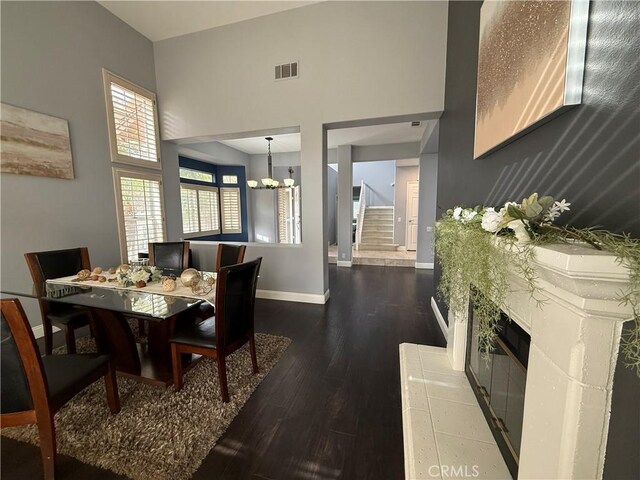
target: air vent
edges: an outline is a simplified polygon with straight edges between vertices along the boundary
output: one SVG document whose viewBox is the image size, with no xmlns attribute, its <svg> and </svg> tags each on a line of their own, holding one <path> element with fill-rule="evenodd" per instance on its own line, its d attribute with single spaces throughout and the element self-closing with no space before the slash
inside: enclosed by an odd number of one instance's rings
<svg viewBox="0 0 640 480">
<path fill-rule="evenodd" d="M 411 124 L 412 127 L 419 127 L 421 126 L 421 122 L 419 121 L 412 121 Z"/>
<path fill-rule="evenodd" d="M 294 62 L 290 63 L 287 63 L 275 66 L 275 80 L 282 80 L 289 79 L 298 78 L 299 74 L 299 67 L 298 62 Z"/>
</svg>

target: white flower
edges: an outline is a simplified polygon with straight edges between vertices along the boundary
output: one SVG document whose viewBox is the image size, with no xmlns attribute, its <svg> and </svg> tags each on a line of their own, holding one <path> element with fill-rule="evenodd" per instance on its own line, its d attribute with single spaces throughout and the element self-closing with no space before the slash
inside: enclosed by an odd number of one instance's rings
<svg viewBox="0 0 640 480">
<path fill-rule="evenodd" d="M 462 213 L 462 208 L 460 207 L 456 207 L 454 210 L 453 215 L 453 219 L 458 220 L 460 219 L 461 211 Z"/>
<path fill-rule="evenodd" d="M 567 200 L 564 199 L 560 202 L 556 201 L 553 206 L 557 208 L 560 213 L 571 210 L 568 207 L 572 204 L 565 201 Z"/>
<path fill-rule="evenodd" d="M 564 199 L 560 202 L 556 201 L 549 209 L 545 214 L 542 221 L 552 222 L 560 216 L 562 212 L 571 210 L 569 208 L 570 203 L 569 203 Z"/>
<path fill-rule="evenodd" d="M 497 232 L 499 229 L 498 225 L 502 222 L 502 215 L 491 208 L 487 208 L 482 218 L 482 228 L 486 231 L 493 233 Z"/>
<path fill-rule="evenodd" d="M 477 214 L 477 212 L 473 210 L 467 209 L 462 212 L 462 223 L 466 223 L 472 220 Z"/>
<path fill-rule="evenodd" d="M 522 220 L 515 220 L 508 223 L 507 227 L 514 231 L 515 236 L 519 243 L 527 243 L 530 241 L 530 237 Z"/>
<path fill-rule="evenodd" d="M 132 282 L 145 281 L 146 283 L 149 279 L 149 272 L 148 272 L 143 269 L 138 269 L 130 273 L 129 277 Z"/>
</svg>

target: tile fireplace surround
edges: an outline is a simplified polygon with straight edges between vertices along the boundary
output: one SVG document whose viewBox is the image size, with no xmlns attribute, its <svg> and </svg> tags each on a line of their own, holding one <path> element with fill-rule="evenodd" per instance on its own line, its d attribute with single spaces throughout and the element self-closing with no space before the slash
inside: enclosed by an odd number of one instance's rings
<svg viewBox="0 0 640 480">
<path fill-rule="evenodd" d="M 614 373 L 617 360 L 623 323 L 632 318 L 631 308 L 621 306 L 616 298 L 617 292 L 629 285 L 628 270 L 619 265 L 611 254 L 580 245 L 552 245 L 535 248 L 538 283 L 544 303 L 541 307 L 531 299 L 524 282 L 514 270 L 510 277 L 511 291 L 503 307 L 504 311 L 532 337 L 526 384 L 522 438 L 518 479 L 602 479 L 608 432 Z M 453 370 L 464 371 L 466 352 L 468 317 L 455 318 L 449 313 L 447 356 Z M 405 452 L 415 451 L 405 445 Z M 412 439 L 405 436 L 405 441 L 410 443 Z"/>
</svg>

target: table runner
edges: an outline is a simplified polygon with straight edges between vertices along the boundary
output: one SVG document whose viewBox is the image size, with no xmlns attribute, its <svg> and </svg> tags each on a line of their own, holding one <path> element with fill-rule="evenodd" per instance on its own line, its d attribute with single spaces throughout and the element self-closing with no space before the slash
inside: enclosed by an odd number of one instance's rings
<svg viewBox="0 0 640 480">
<path fill-rule="evenodd" d="M 107 281 L 103 282 L 89 280 L 83 281 L 72 281 L 78 278 L 76 275 L 47 280 L 47 283 L 70 285 L 78 287 L 87 286 L 102 288 L 137 291 L 138 292 L 156 294 L 166 296 L 174 296 L 200 300 L 204 300 L 215 306 L 215 284 L 210 293 L 203 295 L 197 295 L 193 293 L 190 287 L 183 286 L 179 278 L 176 279 L 176 289 L 169 292 L 163 290 L 161 281 L 148 283 L 147 286 L 140 288 L 134 286 L 128 287 L 122 287 L 116 282 L 110 282 L 109 279 L 115 278 L 118 274 L 111 274 L 103 271 L 100 275 L 107 277 Z M 211 272 L 201 272 L 202 274 L 216 277 L 216 274 Z"/>
</svg>

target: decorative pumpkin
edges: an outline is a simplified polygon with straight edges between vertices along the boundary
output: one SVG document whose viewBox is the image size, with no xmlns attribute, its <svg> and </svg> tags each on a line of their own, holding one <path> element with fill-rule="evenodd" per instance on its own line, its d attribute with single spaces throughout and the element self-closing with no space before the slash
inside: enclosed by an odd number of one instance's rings
<svg viewBox="0 0 640 480">
<path fill-rule="evenodd" d="M 180 279 L 182 284 L 186 287 L 190 287 L 194 286 L 198 284 L 201 278 L 200 274 L 197 269 L 192 268 L 188 268 L 181 273 Z"/>
<path fill-rule="evenodd" d="M 175 290 L 177 286 L 176 281 L 168 277 L 165 277 L 162 281 L 162 290 L 168 292 L 174 291 Z"/>
<path fill-rule="evenodd" d="M 98 275 L 102 273 L 103 269 L 100 267 L 95 267 L 92 272 L 94 274 L 98 274 Z"/>
<path fill-rule="evenodd" d="M 82 281 L 87 280 L 90 278 L 91 274 L 90 270 L 86 269 L 80 270 L 77 274 L 78 279 Z"/>
</svg>

